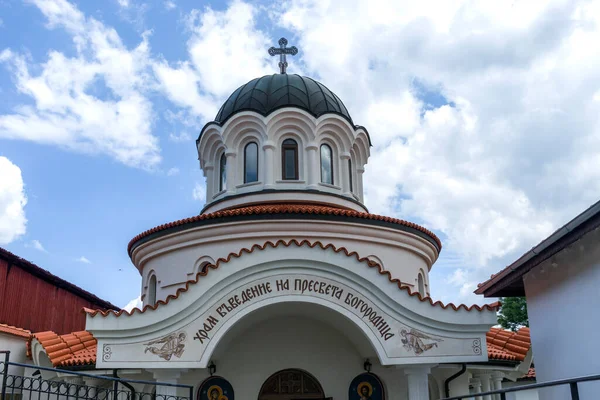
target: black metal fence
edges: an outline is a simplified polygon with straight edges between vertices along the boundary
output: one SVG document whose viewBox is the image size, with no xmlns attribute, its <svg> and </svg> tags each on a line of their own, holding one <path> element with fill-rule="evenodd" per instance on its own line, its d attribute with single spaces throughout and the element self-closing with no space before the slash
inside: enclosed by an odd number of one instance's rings
<svg viewBox="0 0 600 400">
<path fill-rule="evenodd" d="M 467 394 L 459 396 L 449 397 L 441 400 L 465 400 L 488 395 L 499 395 L 501 400 L 506 400 L 506 394 L 509 393 L 520 392 L 528 390 L 559 386 L 568 385 L 569 387 L 571 400 L 580 400 L 578 384 L 583 382 L 596 381 L 600 380 L 600 375 L 591 375 L 582 377 L 532 384 L 509 388 L 473 394 Z M 565 400 L 569 400 L 566 397 Z"/>
<path fill-rule="evenodd" d="M 10 362 L 8 351 L 0 351 L 0 375 L 1 391 L 0 400 L 134 400 L 193 400 L 194 394 L 194 389 L 192 385 L 175 384 L 152 381 L 125 379 L 117 376 L 117 369 L 108 373 L 114 376 L 88 373 L 77 371 L 49 368 L 20 363 Z M 10 369 L 23 368 L 26 373 L 20 374 L 13 374 Z M 44 378 L 45 373 L 53 376 Z"/>
</svg>

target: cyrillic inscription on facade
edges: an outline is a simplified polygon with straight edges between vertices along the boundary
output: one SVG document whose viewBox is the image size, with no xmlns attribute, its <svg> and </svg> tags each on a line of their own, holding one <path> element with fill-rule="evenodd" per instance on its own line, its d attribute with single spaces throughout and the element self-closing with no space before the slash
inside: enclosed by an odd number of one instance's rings
<svg viewBox="0 0 600 400">
<path fill-rule="evenodd" d="M 383 341 L 387 341 L 396 335 L 392 331 L 386 316 L 361 295 L 354 291 L 337 283 L 315 277 L 303 277 L 299 278 L 289 277 L 281 277 L 255 283 L 241 288 L 217 304 L 205 319 L 199 329 L 197 329 L 193 338 L 203 344 L 212 338 L 211 332 L 218 328 L 221 321 L 235 313 L 246 304 L 273 294 L 296 294 L 314 296 L 328 299 L 343 306 L 348 309 L 371 325 L 373 330 L 381 337 Z"/>
</svg>

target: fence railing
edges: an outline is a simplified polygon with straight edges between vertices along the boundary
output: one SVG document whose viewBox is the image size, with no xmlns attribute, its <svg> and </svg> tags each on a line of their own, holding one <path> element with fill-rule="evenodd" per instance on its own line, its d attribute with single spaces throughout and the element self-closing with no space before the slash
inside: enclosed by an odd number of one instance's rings
<svg viewBox="0 0 600 400">
<path fill-rule="evenodd" d="M 528 390 L 559 386 L 568 385 L 570 390 L 571 400 L 580 400 L 579 393 L 579 383 L 591 381 L 596 381 L 600 380 L 600 375 L 590 375 L 586 376 L 552 381 L 526 385 L 478 393 L 467 394 L 441 399 L 444 400 L 464 400 L 476 398 L 480 398 L 481 396 L 496 395 L 500 395 L 500 400 L 506 400 L 506 393 L 520 392 Z"/>
<path fill-rule="evenodd" d="M 1 390 L 0 400 L 98 400 L 194 400 L 194 388 L 190 385 L 121 378 L 117 376 L 117 370 L 106 371 L 114 376 L 94 374 L 78 371 L 50 368 L 21 363 L 11 362 L 8 351 L 0 351 L 0 376 Z M 27 370 L 35 370 L 31 373 L 17 374 L 10 373 L 11 367 Z M 44 378 L 42 371 L 52 372 L 53 376 L 49 378 Z M 178 389 L 186 394 L 182 396 L 173 394 Z M 160 390 L 156 388 L 173 388 Z"/>
</svg>

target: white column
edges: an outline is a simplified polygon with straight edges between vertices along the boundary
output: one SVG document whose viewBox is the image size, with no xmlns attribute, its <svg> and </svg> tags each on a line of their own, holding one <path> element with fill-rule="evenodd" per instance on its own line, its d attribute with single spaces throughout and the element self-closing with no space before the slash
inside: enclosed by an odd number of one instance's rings
<svg viewBox="0 0 600 400">
<path fill-rule="evenodd" d="M 490 378 L 490 374 L 479 374 L 475 376 L 480 380 L 481 384 L 481 392 L 487 392 L 492 390 L 491 382 Z M 483 400 L 492 400 L 492 396 L 490 395 L 484 395 L 486 396 L 481 396 Z"/>
<path fill-rule="evenodd" d="M 341 185 L 343 194 L 348 196 L 352 196 L 350 189 L 350 178 L 348 166 L 348 160 L 351 158 L 350 153 L 344 152 L 340 154 L 341 166 L 340 174 L 339 174 L 341 181 Z"/>
<path fill-rule="evenodd" d="M 504 374 L 500 372 L 496 372 L 492 373 L 491 378 L 493 382 L 493 389 L 491 390 L 498 390 L 502 389 L 502 381 L 504 377 Z M 495 400 L 500 400 L 500 394 L 497 394 L 492 396 Z"/>
<path fill-rule="evenodd" d="M 408 395 L 407 400 L 429 400 L 429 396 L 428 375 L 430 372 L 430 367 L 412 367 L 408 368 L 404 368 L 404 372 L 407 377 L 408 387 Z"/>
<path fill-rule="evenodd" d="M 482 389 L 482 385 L 480 380 L 476 378 L 471 378 L 469 383 L 473 388 L 473 394 L 478 394 L 482 392 L 481 387 Z M 480 396 L 475 396 L 474 399 L 477 400 L 482 400 L 482 397 Z"/>
<path fill-rule="evenodd" d="M 363 184 L 363 177 L 364 171 L 365 171 L 363 166 L 357 166 L 356 170 L 357 172 L 357 181 L 356 183 L 357 187 L 357 191 L 360 201 L 362 202 L 364 201 Z"/>
<path fill-rule="evenodd" d="M 269 140 L 264 143 L 262 147 L 264 151 L 264 164 L 262 168 L 263 172 L 264 188 L 267 189 L 273 189 L 275 186 L 275 182 L 274 173 L 276 169 L 274 157 L 275 146 L 274 142 Z"/>
<path fill-rule="evenodd" d="M 236 160 L 236 152 L 230 151 L 226 151 L 225 156 L 226 154 L 226 176 L 227 180 L 226 185 L 226 189 L 227 193 L 232 194 L 236 192 L 235 185 L 236 187 L 236 173 L 237 169 Z"/>
<path fill-rule="evenodd" d="M 206 176 L 206 203 L 209 203 L 212 199 L 215 193 L 215 188 L 214 181 L 215 183 L 214 165 L 211 163 L 207 163 L 204 168 L 204 169 Z"/>
<path fill-rule="evenodd" d="M 177 384 L 182 372 L 186 370 L 174 369 L 163 369 L 161 370 L 151 370 L 153 377 L 156 382 L 173 384 Z M 177 396 L 177 387 L 170 386 L 166 386 L 156 385 L 156 391 L 157 399 L 167 399 L 171 396 Z"/>
<path fill-rule="evenodd" d="M 320 165 L 318 153 L 319 148 L 316 142 L 310 142 L 305 148 L 307 155 L 307 169 L 308 173 L 307 180 L 307 187 L 310 189 L 318 189 L 318 183 L 320 180 Z"/>
</svg>

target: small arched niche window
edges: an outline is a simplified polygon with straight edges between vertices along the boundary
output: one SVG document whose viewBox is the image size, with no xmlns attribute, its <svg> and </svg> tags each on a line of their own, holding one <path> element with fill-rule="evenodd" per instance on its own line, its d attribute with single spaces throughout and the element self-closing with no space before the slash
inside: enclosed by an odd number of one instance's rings
<svg viewBox="0 0 600 400">
<path fill-rule="evenodd" d="M 349 185 L 350 192 L 353 192 L 353 176 L 352 163 L 350 159 L 348 161 Z"/>
<path fill-rule="evenodd" d="M 330 146 L 326 144 L 322 144 L 320 148 L 321 164 L 321 182 L 333 185 L 334 181 L 333 180 L 333 163 L 332 150 Z"/>
<path fill-rule="evenodd" d="M 282 180 L 298 180 L 298 146 L 296 141 L 292 139 L 285 139 L 282 144 Z"/>
<path fill-rule="evenodd" d="M 419 272 L 418 277 L 418 290 L 422 297 L 425 297 L 426 295 L 425 291 L 424 280 L 423 276 L 421 272 Z"/>
<path fill-rule="evenodd" d="M 226 174 L 227 162 L 226 158 L 225 153 L 223 153 L 220 158 L 220 167 L 219 171 L 220 175 L 219 178 L 219 191 L 222 191 L 226 189 L 227 179 Z"/>
<path fill-rule="evenodd" d="M 156 281 L 156 275 L 152 275 L 149 280 L 148 287 L 148 297 L 147 304 L 152 305 L 156 304 L 157 279 Z"/>
<path fill-rule="evenodd" d="M 244 183 L 254 182 L 258 181 L 258 145 L 254 142 L 250 142 L 245 146 L 244 151 Z"/>
</svg>

